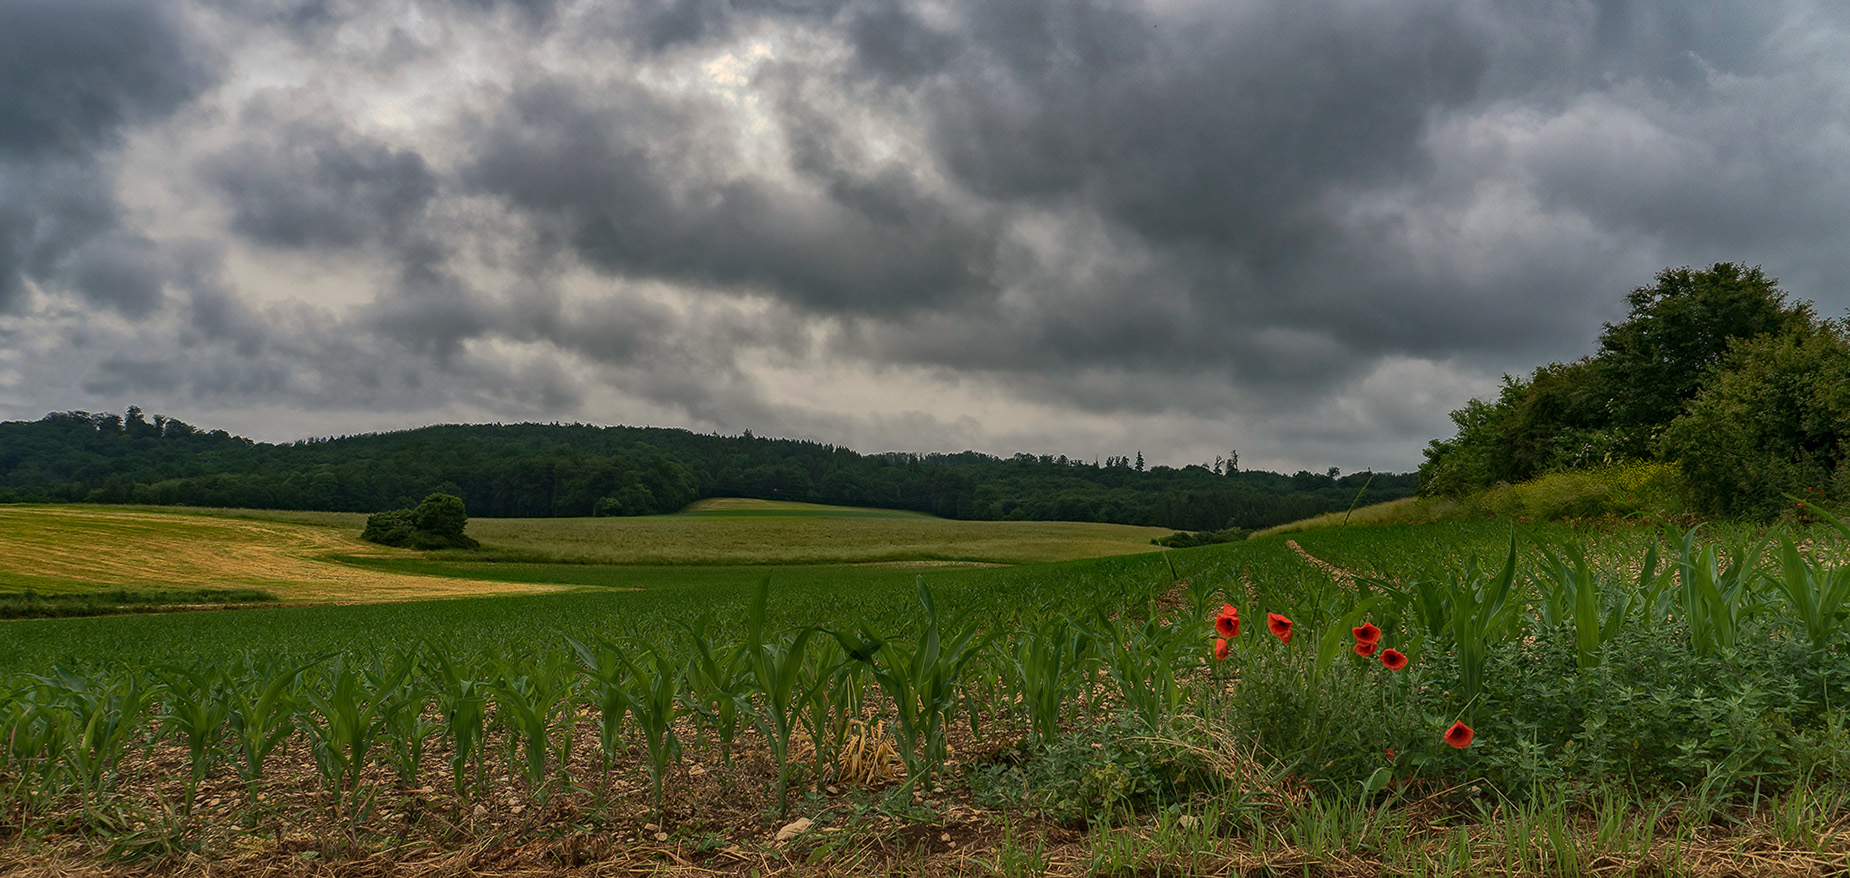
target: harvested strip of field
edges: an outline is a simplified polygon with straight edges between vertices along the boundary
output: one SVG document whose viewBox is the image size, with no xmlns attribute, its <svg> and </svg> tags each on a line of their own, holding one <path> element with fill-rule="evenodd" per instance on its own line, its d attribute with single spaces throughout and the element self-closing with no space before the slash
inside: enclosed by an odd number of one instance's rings
<svg viewBox="0 0 1850 878">
<path fill-rule="evenodd" d="M 330 555 L 386 555 L 376 547 L 358 540 L 357 531 L 308 524 L 90 506 L 0 506 L 0 591 L 66 594 L 127 587 L 142 589 L 262 589 L 285 601 L 370 601 L 418 599 L 557 590 L 554 586 L 421 576 L 359 567 L 332 560 Z"/>
</svg>

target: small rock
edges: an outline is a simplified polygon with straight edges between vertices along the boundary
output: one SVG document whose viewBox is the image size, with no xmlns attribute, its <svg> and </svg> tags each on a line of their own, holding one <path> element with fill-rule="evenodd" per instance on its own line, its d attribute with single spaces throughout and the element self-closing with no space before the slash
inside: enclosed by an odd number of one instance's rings
<svg viewBox="0 0 1850 878">
<path fill-rule="evenodd" d="M 479 820 L 485 818 L 488 814 L 486 807 L 478 802 L 475 806 L 472 812 L 472 817 Z"/>
<path fill-rule="evenodd" d="M 775 842 L 782 843 L 788 841 L 809 830 L 813 825 L 813 821 L 808 818 L 798 818 L 779 829 L 775 837 Z"/>
<path fill-rule="evenodd" d="M 839 795 L 840 791 L 835 785 L 829 785 L 825 787 L 827 794 L 834 795 Z"/>
<path fill-rule="evenodd" d="M 659 831 L 654 834 L 653 838 L 658 842 L 665 842 L 669 840 L 669 834 Z"/>
<path fill-rule="evenodd" d="M 699 765 L 693 765 L 688 768 L 688 774 L 693 777 L 703 776 L 706 772 L 705 768 Z"/>
<path fill-rule="evenodd" d="M 654 823 L 645 823 L 642 827 L 644 831 L 653 833 L 660 830 L 660 827 Z"/>
<path fill-rule="evenodd" d="M 1194 815 L 1185 814 L 1178 817 L 1178 824 L 1185 829 L 1195 829 L 1201 822 L 1200 818 Z"/>
<path fill-rule="evenodd" d="M 510 810 L 512 814 L 518 815 L 524 812 L 526 806 L 522 805 L 515 805 Z"/>
<path fill-rule="evenodd" d="M 940 842 L 951 842 L 951 836 L 947 833 L 943 833 L 940 837 Z"/>
</svg>

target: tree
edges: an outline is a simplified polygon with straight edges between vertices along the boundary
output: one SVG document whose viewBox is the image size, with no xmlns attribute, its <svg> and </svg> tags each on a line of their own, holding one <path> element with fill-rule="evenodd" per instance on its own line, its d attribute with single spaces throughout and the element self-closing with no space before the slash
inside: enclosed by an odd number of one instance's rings
<svg viewBox="0 0 1850 878">
<path fill-rule="evenodd" d="M 1662 453 L 1677 460 L 1688 481 L 1692 503 L 1707 513 L 1769 517 L 1790 506 L 1786 495 L 1837 502 L 1850 498 L 1850 338 L 1841 324 L 1828 323 L 1810 330 L 1760 338 L 1741 344 L 1664 434 Z"/>
<path fill-rule="evenodd" d="M 1782 334 L 1813 325 L 1813 315 L 1807 303 L 1788 303 L 1786 293 L 1757 266 L 1719 262 L 1704 272 L 1685 267 L 1660 271 L 1653 286 L 1637 288 L 1627 296 L 1631 314 L 1624 323 L 1606 326 L 1596 357 L 1618 450 L 1629 457 L 1644 458 L 1654 452 L 1658 436 L 1681 412 L 1710 372 L 1740 339 Z"/>
</svg>

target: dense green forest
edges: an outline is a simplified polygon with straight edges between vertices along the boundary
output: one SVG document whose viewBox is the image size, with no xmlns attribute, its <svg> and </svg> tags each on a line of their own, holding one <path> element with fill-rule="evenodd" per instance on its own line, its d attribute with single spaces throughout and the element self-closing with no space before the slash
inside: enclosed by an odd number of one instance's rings
<svg viewBox="0 0 1850 878">
<path fill-rule="evenodd" d="M 1006 458 L 983 454 L 867 454 L 815 442 L 695 433 L 679 429 L 547 424 L 453 425 L 280 444 L 259 443 L 132 408 L 126 414 L 52 413 L 37 421 L 0 423 L 0 502 L 94 502 L 371 512 L 413 506 L 433 491 L 462 497 L 471 516 L 528 517 L 655 514 L 675 511 L 697 498 L 731 496 L 909 509 L 957 519 L 1091 521 L 1160 526 L 1192 531 L 1263 527 L 1347 507 L 1410 496 L 1417 485 L 1413 474 L 1241 472 L 1231 465 L 1154 466 L 1120 457 L 1099 464 L 1025 453 Z"/>
<path fill-rule="evenodd" d="M 1543 365 L 1526 378 L 1507 376 L 1496 400 L 1473 400 L 1450 415 L 1459 430 L 1453 438 L 1431 442 L 1420 470 L 1422 494 L 1461 496 L 1500 483 L 1515 483 L 1552 473 L 1639 461 L 1674 465 L 1689 508 L 1708 515 L 1771 518 L 1793 509 L 1794 496 L 1841 508 L 1850 498 L 1850 331 L 1843 320 L 1819 318 L 1808 301 L 1794 300 L 1758 267 L 1722 262 L 1707 269 L 1665 268 L 1651 285 L 1630 292 L 1628 319 L 1605 326 L 1595 353 L 1572 362 Z"/>
</svg>

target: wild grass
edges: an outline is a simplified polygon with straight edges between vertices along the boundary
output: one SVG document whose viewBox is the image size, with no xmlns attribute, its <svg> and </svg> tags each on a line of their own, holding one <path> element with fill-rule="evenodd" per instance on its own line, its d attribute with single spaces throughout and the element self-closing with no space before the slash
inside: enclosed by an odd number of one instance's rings
<svg viewBox="0 0 1850 878">
<path fill-rule="evenodd" d="M 1685 516 L 1683 477 L 1674 465 L 1641 463 L 1611 465 L 1546 474 L 1518 484 L 1502 484 L 1462 497 L 1411 497 L 1291 522 L 1256 532 L 1256 537 L 1352 526 L 1377 525 L 1409 525 L 1494 519 L 1527 523 L 1567 519 L 1635 519 L 1647 522 L 1661 522 Z"/>
</svg>

